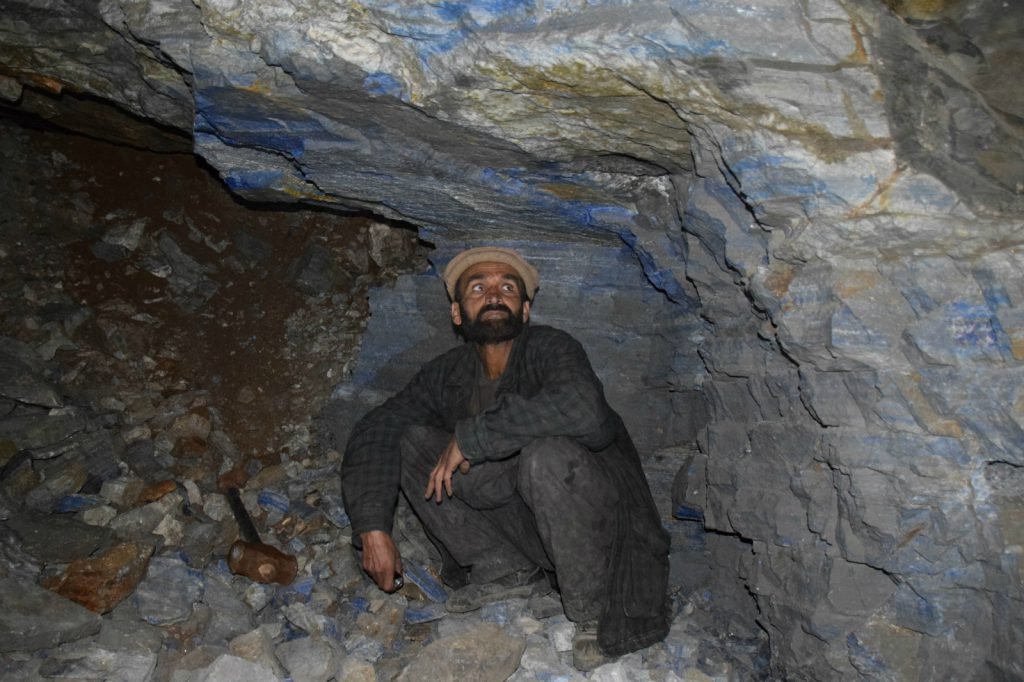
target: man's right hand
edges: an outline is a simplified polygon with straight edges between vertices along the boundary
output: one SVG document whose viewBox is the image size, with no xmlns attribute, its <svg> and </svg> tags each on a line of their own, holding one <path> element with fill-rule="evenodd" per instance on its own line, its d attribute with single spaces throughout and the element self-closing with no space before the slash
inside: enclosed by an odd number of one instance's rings
<svg viewBox="0 0 1024 682">
<path fill-rule="evenodd" d="M 360 537 L 362 544 L 362 568 L 378 586 L 382 590 L 389 593 L 395 590 L 394 578 L 402 573 L 402 566 L 399 552 L 391 536 L 384 531 L 375 530 L 362 533 Z"/>
</svg>

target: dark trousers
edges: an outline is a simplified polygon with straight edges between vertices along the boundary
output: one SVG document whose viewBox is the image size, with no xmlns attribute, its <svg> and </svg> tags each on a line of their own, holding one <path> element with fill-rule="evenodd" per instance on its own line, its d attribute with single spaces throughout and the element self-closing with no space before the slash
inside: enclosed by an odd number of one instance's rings
<svg viewBox="0 0 1024 682">
<path fill-rule="evenodd" d="M 453 496 L 439 503 L 423 498 L 430 473 L 452 435 L 436 428 L 417 426 L 408 428 L 402 438 L 402 490 L 433 541 L 464 567 L 471 567 L 471 582 L 484 583 L 535 565 L 555 573 L 566 615 L 573 621 L 595 620 L 600 614 L 608 587 L 609 563 L 618 494 L 596 455 L 569 438 L 547 438 L 534 441 L 518 454 L 503 461 L 475 464 L 466 475 L 456 472 L 453 477 Z"/>
</svg>

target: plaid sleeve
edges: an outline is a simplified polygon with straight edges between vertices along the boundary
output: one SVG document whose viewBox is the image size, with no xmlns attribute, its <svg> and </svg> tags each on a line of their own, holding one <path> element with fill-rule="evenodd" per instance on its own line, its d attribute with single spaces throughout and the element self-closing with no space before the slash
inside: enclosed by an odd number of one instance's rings
<svg viewBox="0 0 1024 682">
<path fill-rule="evenodd" d="M 352 523 L 353 537 L 371 530 L 383 530 L 391 533 L 395 506 L 399 490 L 401 469 L 400 439 L 407 425 L 416 424 L 432 425 L 443 428 L 443 420 L 438 407 L 442 383 L 435 364 L 428 364 L 396 395 L 370 412 L 357 423 L 349 438 L 341 468 L 342 490 L 346 511 Z"/>
</svg>

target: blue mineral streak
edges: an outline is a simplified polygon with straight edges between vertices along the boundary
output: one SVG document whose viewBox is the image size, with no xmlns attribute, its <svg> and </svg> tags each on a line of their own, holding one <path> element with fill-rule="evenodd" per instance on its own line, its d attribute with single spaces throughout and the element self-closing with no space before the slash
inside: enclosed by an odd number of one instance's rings
<svg viewBox="0 0 1024 682">
<path fill-rule="evenodd" d="M 639 246 L 636 236 L 630 232 L 624 230 L 619 233 L 624 242 L 630 247 L 640 263 L 645 275 L 652 285 L 667 296 L 671 301 L 679 303 L 688 301 L 686 293 L 682 286 L 671 271 L 660 267 L 656 264 L 655 260 L 646 250 Z"/>
<path fill-rule="evenodd" d="M 991 307 L 966 301 L 957 301 L 948 305 L 945 310 L 947 328 L 954 342 L 953 351 L 957 357 L 967 359 L 976 359 L 987 357 L 987 351 L 995 351 L 1005 360 L 1009 361 L 1012 357 L 1008 336 Z"/>
<path fill-rule="evenodd" d="M 393 34 L 406 35 L 416 40 L 421 59 L 428 60 L 431 56 L 451 51 L 464 41 L 469 31 L 483 31 L 495 25 L 504 33 L 536 29 L 542 19 L 550 15 L 556 22 L 568 14 L 579 15 L 607 6 L 612 7 L 628 17 L 632 11 L 629 6 L 637 4 L 637 16 L 644 16 L 649 9 L 648 5 L 619 0 L 611 1 L 592 0 L 581 7 L 579 3 L 557 0 L 546 0 L 539 9 L 535 0 L 476 0 L 467 2 L 446 2 L 427 4 L 415 10 L 407 8 L 397 9 L 394 3 L 379 3 L 375 8 L 402 19 L 403 24 L 388 26 Z M 714 3 L 700 2 L 673 3 L 666 16 L 676 16 L 680 21 L 666 22 L 661 29 L 641 35 L 627 35 L 628 43 L 623 47 L 629 53 L 646 58 L 694 58 L 732 55 L 741 51 L 720 36 L 710 34 L 687 21 L 685 17 L 698 16 L 715 20 L 734 17 L 738 14 L 754 14 L 775 19 L 786 19 L 780 12 L 756 8 L 752 5 L 723 9 Z M 560 53 L 571 51 L 571 46 L 549 45 L 550 50 Z"/>
<path fill-rule="evenodd" d="M 73 494 L 62 498 L 55 504 L 54 509 L 55 513 L 70 513 L 98 506 L 104 503 L 104 500 L 98 496 L 94 495 Z"/>
<path fill-rule="evenodd" d="M 324 128 L 321 122 L 304 111 L 292 109 L 249 91 L 226 87 L 210 87 L 196 93 L 195 97 L 196 109 L 194 128 L 198 145 L 201 136 L 213 136 L 224 144 L 269 150 L 295 159 L 303 157 L 307 141 L 333 141 L 337 136 Z M 204 137 L 202 141 L 213 142 L 209 137 Z"/>
<path fill-rule="evenodd" d="M 673 513 L 674 518 L 687 521 L 703 521 L 704 518 L 702 510 L 698 507 L 685 504 L 681 504 L 676 507 Z"/>
<path fill-rule="evenodd" d="M 835 195 L 822 180 L 808 177 L 805 170 L 806 163 L 783 155 L 773 154 L 760 154 L 729 162 L 729 167 L 739 183 L 740 190 L 749 203 L 770 203 L 789 198 L 798 200 L 806 212 L 816 212 L 822 202 L 826 204 L 844 204 L 843 200 Z"/>
<path fill-rule="evenodd" d="M 290 500 L 286 495 L 270 490 L 264 490 L 259 492 L 257 502 L 260 507 L 266 510 L 275 510 L 283 513 L 287 513 L 290 507 Z"/>
<path fill-rule="evenodd" d="M 483 168 L 477 172 L 478 181 L 486 188 L 503 196 L 525 199 L 528 206 L 558 218 L 570 227 L 593 231 L 618 233 L 624 225 L 632 224 L 638 215 L 633 210 L 612 202 L 602 203 L 562 198 L 551 192 L 543 189 L 544 185 L 572 185 L 590 188 L 591 183 L 578 174 L 551 172 L 541 172 L 534 170 Z"/>
<path fill-rule="evenodd" d="M 328 493 L 324 493 L 321 497 L 319 509 L 330 522 L 336 526 L 343 529 L 351 526 L 351 522 L 346 512 L 342 501 L 340 495 L 335 495 Z"/>
<path fill-rule="evenodd" d="M 837 348 L 866 348 L 881 349 L 888 348 L 890 344 L 887 338 L 874 332 L 862 322 L 848 306 L 843 305 L 831 318 L 831 346 Z"/>
<path fill-rule="evenodd" d="M 378 20 L 385 24 L 388 34 L 409 39 L 411 45 L 416 51 L 422 63 L 428 66 L 432 57 L 448 53 L 455 49 L 465 41 L 468 31 L 463 19 L 466 12 L 468 3 L 412 3 L 381 2 L 364 4 L 376 12 Z"/>
<path fill-rule="evenodd" d="M 430 603 L 420 607 L 416 602 L 411 602 L 405 612 L 405 622 L 409 624 L 420 624 L 439 620 L 447 615 L 447 612 L 442 605 L 434 603 Z"/>
<path fill-rule="evenodd" d="M 867 648 L 854 633 L 850 633 L 847 637 L 847 649 L 851 661 L 860 673 L 873 676 L 878 674 L 880 676 L 888 671 L 888 668 L 878 653 Z"/>
<path fill-rule="evenodd" d="M 410 562 L 405 563 L 403 574 L 406 580 L 413 583 L 422 590 L 425 595 L 435 603 L 442 603 L 446 601 L 448 597 L 447 593 L 441 583 L 437 580 L 422 566 L 415 562 Z"/>
<path fill-rule="evenodd" d="M 404 85 L 399 80 L 389 73 L 383 72 L 374 72 L 367 75 L 363 81 L 363 89 L 369 94 L 376 96 L 391 96 L 407 101 L 407 94 Z"/>
<path fill-rule="evenodd" d="M 284 176 L 282 172 L 277 170 L 261 171 L 244 171 L 236 169 L 224 177 L 224 181 L 231 190 L 250 190 L 272 188 L 278 185 Z"/>
</svg>

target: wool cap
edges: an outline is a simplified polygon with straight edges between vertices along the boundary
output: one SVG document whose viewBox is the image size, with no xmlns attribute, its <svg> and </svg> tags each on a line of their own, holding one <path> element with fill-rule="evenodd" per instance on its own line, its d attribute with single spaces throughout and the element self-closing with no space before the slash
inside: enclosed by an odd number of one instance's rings
<svg viewBox="0 0 1024 682">
<path fill-rule="evenodd" d="M 494 262 L 509 265 L 515 270 L 522 280 L 525 287 L 528 298 L 533 299 L 539 286 L 539 272 L 514 250 L 500 247 L 476 247 L 464 251 L 456 255 L 447 265 L 444 272 L 444 282 L 449 296 L 454 302 L 457 283 L 460 276 L 469 268 L 477 263 Z"/>
</svg>

